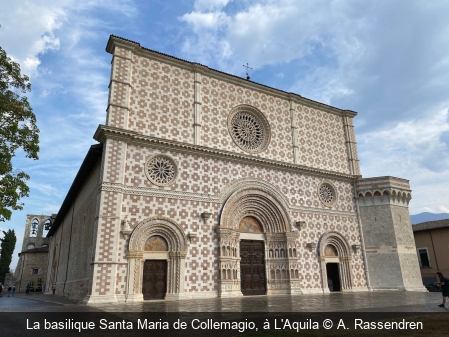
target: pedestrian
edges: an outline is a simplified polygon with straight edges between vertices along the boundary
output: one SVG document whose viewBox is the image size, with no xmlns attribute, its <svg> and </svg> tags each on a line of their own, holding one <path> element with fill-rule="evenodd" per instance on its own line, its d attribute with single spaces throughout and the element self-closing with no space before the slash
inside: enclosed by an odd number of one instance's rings
<svg viewBox="0 0 449 337">
<path fill-rule="evenodd" d="M 0 297 L 4 296 L 3 295 L 3 286 L 4 285 L 0 284 Z"/>
<path fill-rule="evenodd" d="M 13 285 L 12 290 L 12 297 L 14 297 L 16 289 L 15 285 Z"/>
<path fill-rule="evenodd" d="M 6 297 L 10 297 L 10 295 L 12 289 L 10 285 L 7 290 L 8 292 L 8 296 Z"/>
<path fill-rule="evenodd" d="M 28 283 L 26 287 L 26 294 L 29 295 L 30 291 L 30 283 Z"/>
<path fill-rule="evenodd" d="M 45 284 L 46 283 L 42 284 L 42 289 L 41 287 L 42 293 L 43 295 L 45 291 Z"/>
<path fill-rule="evenodd" d="M 446 297 L 448 297 L 449 295 L 449 279 L 445 277 L 444 276 L 441 272 L 437 272 L 438 277 L 439 275 L 440 281 L 440 285 L 439 285 L 442 289 L 443 303 L 438 306 L 440 307 L 444 307 L 446 302 Z"/>
<path fill-rule="evenodd" d="M 53 284 L 52 289 L 53 295 L 55 295 L 56 287 L 56 283 L 54 283 L 54 286 Z"/>
</svg>

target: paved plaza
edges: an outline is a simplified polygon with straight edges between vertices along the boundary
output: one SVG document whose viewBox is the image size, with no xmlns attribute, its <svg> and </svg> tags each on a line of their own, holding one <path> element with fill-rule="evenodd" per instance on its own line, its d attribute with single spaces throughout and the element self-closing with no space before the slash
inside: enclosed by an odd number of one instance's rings
<svg viewBox="0 0 449 337">
<path fill-rule="evenodd" d="M 167 301 L 149 301 L 140 303 L 88 305 L 78 304 L 63 297 L 52 295 L 32 294 L 28 295 L 18 294 L 14 297 L 0 297 L 0 312 L 17 311 L 36 312 L 40 311 L 49 312 L 73 312 L 77 311 L 102 312 L 333 312 L 343 312 L 347 311 L 368 312 L 448 312 L 449 310 L 438 307 L 441 302 L 441 293 L 411 292 L 398 291 L 380 292 L 318 294 L 310 295 L 255 296 L 221 299 L 222 298 L 195 300 Z"/>
</svg>

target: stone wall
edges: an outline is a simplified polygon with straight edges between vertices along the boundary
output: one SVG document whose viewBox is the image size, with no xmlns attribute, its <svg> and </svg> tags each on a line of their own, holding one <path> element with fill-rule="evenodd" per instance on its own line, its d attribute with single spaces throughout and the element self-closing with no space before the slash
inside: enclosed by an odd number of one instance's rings
<svg viewBox="0 0 449 337">
<path fill-rule="evenodd" d="M 65 296 L 72 299 L 81 300 L 89 293 L 91 285 L 93 254 L 94 256 L 94 240 L 96 220 L 96 212 L 101 163 L 99 160 L 85 181 L 78 194 L 52 238 L 49 254 L 49 268 L 48 273 L 49 285 L 56 283 L 56 294 Z M 51 287 L 46 289 L 51 293 Z"/>
<path fill-rule="evenodd" d="M 121 128 L 153 137 L 209 147 L 243 154 L 247 153 L 235 143 L 229 133 L 229 116 L 231 111 L 239 106 L 245 105 L 257 108 L 266 118 L 270 128 L 270 145 L 262 151 L 253 155 L 257 157 L 345 173 L 360 174 L 354 129 L 352 119 L 356 113 L 338 109 L 303 98 L 298 95 L 287 93 L 248 81 L 192 63 L 140 48 L 135 44 L 111 37 L 107 51 L 113 54 L 107 125 Z"/>
<path fill-rule="evenodd" d="M 46 236 L 51 225 L 54 220 L 54 216 L 28 214 L 26 220 L 24 232 L 21 253 L 19 253 L 19 260 L 10 283 L 16 285 L 17 291 L 25 291 L 26 284 L 30 282 L 33 283 L 35 288 L 39 285 L 46 283 L 48 249 L 50 241 Z M 38 269 L 38 274 L 32 274 L 32 269 Z"/>
<path fill-rule="evenodd" d="M 407 180 L 391 177 L 380 177 L 376 178 L 360 179 L 357 184 L 358 202 L 366 252 L 366 257 L 370 278 L 371 287 L 376 290 L 392 289 L 425 291 L 422 285 L 416 253 L 416 249 L 408 209 L 408 204 L 411 198 L 411 191 Z"/>
</svg>

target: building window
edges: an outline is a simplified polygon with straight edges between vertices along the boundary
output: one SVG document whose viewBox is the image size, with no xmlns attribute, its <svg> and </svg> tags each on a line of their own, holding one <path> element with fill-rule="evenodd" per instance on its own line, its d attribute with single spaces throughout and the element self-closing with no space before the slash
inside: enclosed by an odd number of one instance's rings
<svg viewBox="0 0 449 337">
<path fill-rule="evenodd" d="M 46 237 L 48 233 L 51 228 L 51 221 L 52 220 L 48 219 L 44 222 L 43 235 L 41 236 Z"/>
<path fill-rule="evenodd" d="M 31 245 L 30 243 L 27 247 L 27 249 L 34 249 L 35 247 L 35 245 L 31 243 Z"/>
<path fill-rule="evenodd" d="M 171 157 L 164 155 L 155 155 L 147 160 L 145 167 L 145 172 L 148 179 L 154 184 L 158 186 L 167 186 L 171 184 L 176 180 L 178 172 L 177 166 L 175 162 Z"/>
<path fill-rule="evenodd" d="M 418 255 L 421 267 L 430 267 L 430 260 L 428 254 L 427 248 L 419 248 L 418 251 Z"/>
<path fill-rule="evenodd" d="M 231 111 L 230 115 L 228 117 L 228 129 L 231 136 L 236 145 L 247 152 L 254 153 L 260 152 L 266 149 L 270 141 L 271 130 L 268 121 L 262 112 L 252 106 L 246 105 L 241 105 Z"/>
<path fill-rule="evenodd" d="M 35 217 L 32 221 L 30 228 L 30 237 L 37 237 L 38 227 L 39 223 L 37 219 Z"/>
<path fill-rule="evenodd" d="M 318 195 L 320 199 L 320 200 L 324 205 L 328 207 L 332 207 L 337 201 L 337 195 L 336 190 L 330 182 L 324 181 L 319 184 L 318 189 Z"/>
<path fill-rule="evenodd" d="M 36 268 L 34 269 L 32 269 L 32 274 L 38 274 L 38 269 Z"/>
</svg>

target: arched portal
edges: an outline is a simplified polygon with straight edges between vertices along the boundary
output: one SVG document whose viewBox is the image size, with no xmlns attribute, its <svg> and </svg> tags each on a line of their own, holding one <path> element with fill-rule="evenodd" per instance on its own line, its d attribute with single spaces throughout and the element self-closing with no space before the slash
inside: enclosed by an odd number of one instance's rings
<svg viewBox="0 0 449 337">
<path fill-rule="evenodd" d="M 144 299 L 157 299 L 164 298 L 179 299 L 184 291 L 184 274 L 187 245 L 187 239 L 182 229 L 177 223 L 170 219 L 162 217 L 157 217 L 144 220 L 136 226 L 130 236 L 127 254 L 128 264 L 127 301 L 141 301 Z"/>
<path fill-rule="evenodd" d="M 220 251 L 219 263 L 220 267 L 220 280 L 219 293 L 221 297 L 226 297 L 256 294 L 289 294 L 300 291 L 300 286 L 296 253 L 297 249 L 296 244 L 297 232 L 292 231 L 290 216 L 286 205 L 271 193 L 269 188 L 251 185 L 239 189 L 230 195 L 223 206 L 220 217 L 220 224 L 216 230 L 219 239 Z"/>
<path fill-rule="evenodd" d="M 339 233 L 335 231 L 331 231 L 324 234 L 321 238 L 319 244 L 319 250 L 322 280 L 322 287 L 324 292 L 335 291 L 348 291 L 352 289 L 352 268 L 351 264 L 352 258 L 350 247 L 345 238 Z"/>
</svg>

